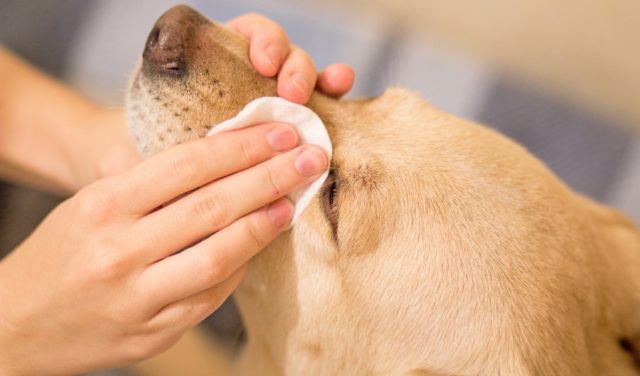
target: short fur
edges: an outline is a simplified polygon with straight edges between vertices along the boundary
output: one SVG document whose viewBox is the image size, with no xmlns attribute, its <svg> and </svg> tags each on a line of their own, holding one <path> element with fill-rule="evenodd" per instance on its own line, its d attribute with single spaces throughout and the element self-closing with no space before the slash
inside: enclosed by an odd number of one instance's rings
<svg viewBox="0 0 640 376">
<path fill-rule="evenodd" d="M 630 222 L 614 210 L 599 205 L 571 191 L 540 162 L 520 146 L 490 129 L 438 111 L 411 91 L 392 89 L 372 100 L 337 101 L 315 92 L 308 104 L 325 122 L 334 146 L 332 176 L 293 229 L 283 234 L 251 261 L 247 276 L 235 295 L 249 336 L 242 364 L 247 375 L 289 374 L 476 375 L 638 375 L 632 348 L 640 333 L 640 233 Z M 134 75 L 127 100 L 129 125 L 144 155 L 151 155 L 175 144 L 206 135 L 213 124 L 235 115 L 245 104 L 258 97 L 276 95 L 275 82 L 256 73 L 249 63 L 247 40 L 183 6 L 177 6 L 160 18 L 150 37 L 169 22 L 181 38 L 171 49 L 171 67 L 148 63 L 148 55 Z"/>
</svg>

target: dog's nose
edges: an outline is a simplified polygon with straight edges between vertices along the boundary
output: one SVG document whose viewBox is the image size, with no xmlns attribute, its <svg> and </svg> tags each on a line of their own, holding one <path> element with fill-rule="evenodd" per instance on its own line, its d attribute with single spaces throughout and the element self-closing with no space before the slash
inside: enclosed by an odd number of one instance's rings
<svg viewBox="0 0 640 376">
<path fill-rule="evenodd" d="M 160 17 L 155 24 L 148 37 L 143 54 L 143 61 L 145 66 L 156 71 L 174 75 L 178 75 L 182 73 L 186 70 L 189 57 L 194 41 L 194 37 L 197 29 L 206 19 L 198 13 L 188 6 L 181 5 L 172 8 Z"/>
</svg>

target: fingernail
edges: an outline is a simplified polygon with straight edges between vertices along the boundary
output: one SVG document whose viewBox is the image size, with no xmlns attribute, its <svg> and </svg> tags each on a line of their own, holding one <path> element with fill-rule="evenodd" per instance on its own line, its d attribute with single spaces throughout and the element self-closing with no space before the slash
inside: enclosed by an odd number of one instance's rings
<svg viewBox="0 0 640 376">
<path fill-rule="evenodd" d="M 265 49 L 266 59 L 273 69 L 277 72 L 278 68 L 278 64 L 280 60 L 281 56 L 281 54 L 279 48 L 275 45 L 270 45 Z"/>
<path fill-rule="evenodd" d="M 316 175 L 324 171 L 327 167 L 327 158 L 324 152 L 315 147 L 307 147 L 297 155 L 294 164 L 297 171 L 304 176 L 311 176 Z"/>
<path fill-rule="evenodd" d="M 290 127 L 284 126 L 278 126 L 266 133 L 266 138 L 268 143 L 274 150 L 279 151 L 283 151 L 291 149 L 297 145 L 297 135 L 295 131 Z"/>
<path fill-rule="evenodd" d="M 293 212 L 293 205 L 286 199 L 281 199 L 269 205 L 267 209 L 267 213 L 274 226 L 278 227 L 282 227 L 289 223 L 291 219 Z"/>
<path fill-rule="evenodd" d="M 303 93 L 307 93 L 310 90 L 308 86 L 307 80 L 305 79 L 305 75 L 299 72 L 295 72 L 290 76 L 292 84 L 295 87 Z"/>
</svg>

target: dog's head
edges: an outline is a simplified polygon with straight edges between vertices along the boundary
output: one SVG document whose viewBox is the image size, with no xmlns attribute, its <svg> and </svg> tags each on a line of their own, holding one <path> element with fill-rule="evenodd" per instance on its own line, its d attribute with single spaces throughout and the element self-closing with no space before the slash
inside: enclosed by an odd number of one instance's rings
<svg viewBox="0 0 640 376">
<path fill-rule="evenodd" d="M 608 247 L 596 232 L 591 208 L 559 182 L 544 166 L 517 145 L 494 132 L 435 110 L 412 93 L 393 89 L 381 97 L 367 101 L 336 102 L 315 94 L 309 104 L 325 121 L 334 146 L 331 175 L 321 191 L 292 230 L 283 234 L 252 261 L 247 277 L 237 294 L 249 335 L 249 351 L 268 354 L 263 365 L 301 375 L 314 368 L 330 375 L 344 372 L 393 374 L 423 370 L 472 374 L 499 368 L 508 375 L 548 362 L 559 372 L 581 369 L 580 350 L 593 355 L 593 349 L 584 350 L 585 344 L 600 341 L 606 349 L 617 344 L 622 328 L 611 323 L 616 303 L 605 309 L 599 308 L 598 298 L 609 299 L 610 279 L 627 279 L 627 272 L 608 277 L 613 258 L 600 259 L 600 249 Z M 276 95 L 275 81 L 259 76 L 248 61 L 248 41 L 185 6 L 178 6 L 161 16 L 148 37 L 141 64 L 134 74 L 127 101 L 129 125 L 143 154 L 151 155 L 175 144 L 205 136 L 213 124 L 231 117 L 254 98 Z"/>
</svg>

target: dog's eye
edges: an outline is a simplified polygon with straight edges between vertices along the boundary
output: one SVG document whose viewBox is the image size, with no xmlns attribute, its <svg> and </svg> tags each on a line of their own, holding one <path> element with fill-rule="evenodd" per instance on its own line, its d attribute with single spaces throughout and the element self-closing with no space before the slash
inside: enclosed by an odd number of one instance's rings
<svg viewBox="0 0 640 376">
<path fill-rule="evenodd" d="M 331 169 L 323 187 L 321 196 L 323 211 L 331 227 L 334 240 L 337 241 L 339 210 L 338 194 L 339 185 L 337 177 L 337 173 L 335 169 Z"/>
</svg>

